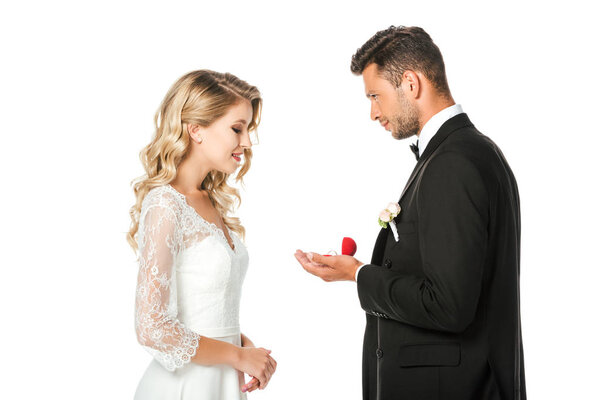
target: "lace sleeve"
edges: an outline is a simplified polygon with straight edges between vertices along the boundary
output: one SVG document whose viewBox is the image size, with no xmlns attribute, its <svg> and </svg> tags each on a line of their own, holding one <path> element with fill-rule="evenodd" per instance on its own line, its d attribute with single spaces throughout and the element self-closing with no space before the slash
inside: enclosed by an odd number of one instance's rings
<svg viewBox="0 0 600 400">
<path fill-rule="evenodd" d="M 187 328 L 177 320 L 177 301 L 176 278 L 174 274 L 174 261 L 182 242 L 181 233 L 177 228 L 177 220 L 173 209 L 163 204 L 150 201 L 142 206 L 138 236 L 139 252 L 139 271 L 137 284 L 135 308 L 135 326 L 138 341 L 168 370 L 172 371 L 188 363 L 195 354 L 200 336 Z"/>
</svg>

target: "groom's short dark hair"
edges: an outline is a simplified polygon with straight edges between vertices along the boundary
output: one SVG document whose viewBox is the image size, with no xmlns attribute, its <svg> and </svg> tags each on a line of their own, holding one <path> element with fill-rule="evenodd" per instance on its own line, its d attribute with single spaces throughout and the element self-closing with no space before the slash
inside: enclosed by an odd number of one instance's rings
<svg viewBox="0 0 600 400">
<path fill-rule="evenodd" d="M 421 27 L 390 26 L 389 28 L 378 32 L 359 48 L 352 57 L 351 70 L 355 75 L 361 75 L 364 69 L 371 63 L 375 63 L 384 78 L 396 86 L 400 86 L 402 75 L 406 70 L 419 71 L 433 84 L 440 94 L 449 95 L 450 93 L 447 81 L 444 62 L 440 51 L 431 38 Z"/>
</svg>

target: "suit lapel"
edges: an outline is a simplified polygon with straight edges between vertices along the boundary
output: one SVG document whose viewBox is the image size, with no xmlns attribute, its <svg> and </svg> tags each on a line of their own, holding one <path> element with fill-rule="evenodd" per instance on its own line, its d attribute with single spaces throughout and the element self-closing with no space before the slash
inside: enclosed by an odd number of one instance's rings
<svg viewBox="0 0 600 400">
<path fill-rule="evenodd" d="M 371 259 L 371 264 L 382 265 L 383 256 L 385 248 L 385 243 L 390 229 L 381 228 L 375 243 Z"/>
<path fill-rule="evenodd" d="M 469 119 L 465 113 L 461 113 L 451 118 L 444 123 L 433 137 L 422 155 L 419 159 L 400 197 L 399 202 L 400 202 L 410 186 L 420 171 L 433 153 L 446 138 L 452 133 L 458 129 L 469 126 L 473 126 Z"/>
<path fill-rule="evenodd" d="M 448 136 L 456 130 L 464 127 L 473 126 L 466 114 L 462 113 L 453 117 L 444 123 L 428 144 L 426 150 L 419 159 L 402 193 L 398 202 L 399 203 L 409 188 L 420 171 L 427 163 L 433 153 Z M 389 228 L 386 229 L 382 228 L 376 240 L 371 259 L 371 264 L 380 265 L 382 264 L 386 241 L 389 234 L 391 234 Z M 394 219 L 397 221 L 400 216 L 398 216 Z"/>
</svg>

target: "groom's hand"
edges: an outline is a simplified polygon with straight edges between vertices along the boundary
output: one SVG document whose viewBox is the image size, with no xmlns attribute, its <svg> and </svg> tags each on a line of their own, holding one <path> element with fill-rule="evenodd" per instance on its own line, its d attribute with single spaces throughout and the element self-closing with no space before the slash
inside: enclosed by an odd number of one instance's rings
<svg viewBox="0 0 600 400">
<path fill-rule="evenodd" d="M 298 261 L 306 271 L 322 279 L 327 282 L 340 281 L 346 280 L 355 281 L 355 274 L 358 267 L 363 264 L 352 256 L 345 255 L 333 256 L 325 256 L 315 253 L 305 253 L 301 250 L 297 250 L 295 256 Z"/>
</svg>

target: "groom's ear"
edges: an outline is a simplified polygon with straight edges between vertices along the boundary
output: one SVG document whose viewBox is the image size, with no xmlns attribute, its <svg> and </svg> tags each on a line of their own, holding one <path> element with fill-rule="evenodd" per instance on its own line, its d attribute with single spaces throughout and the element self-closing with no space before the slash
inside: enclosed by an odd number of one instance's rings
<svg viewBox="0 0 600 400">
<path fill-rule="evenodd" d="M 422 87 L 421 82 L 421 78 L 417 72 L 411 70 L 407 70 L 403 73 L 402 78 L 401 85 L 399 89 L 403 90 L 405 95 L 412 99 L 416 99 L 420 97 Z"/>
</svg>

